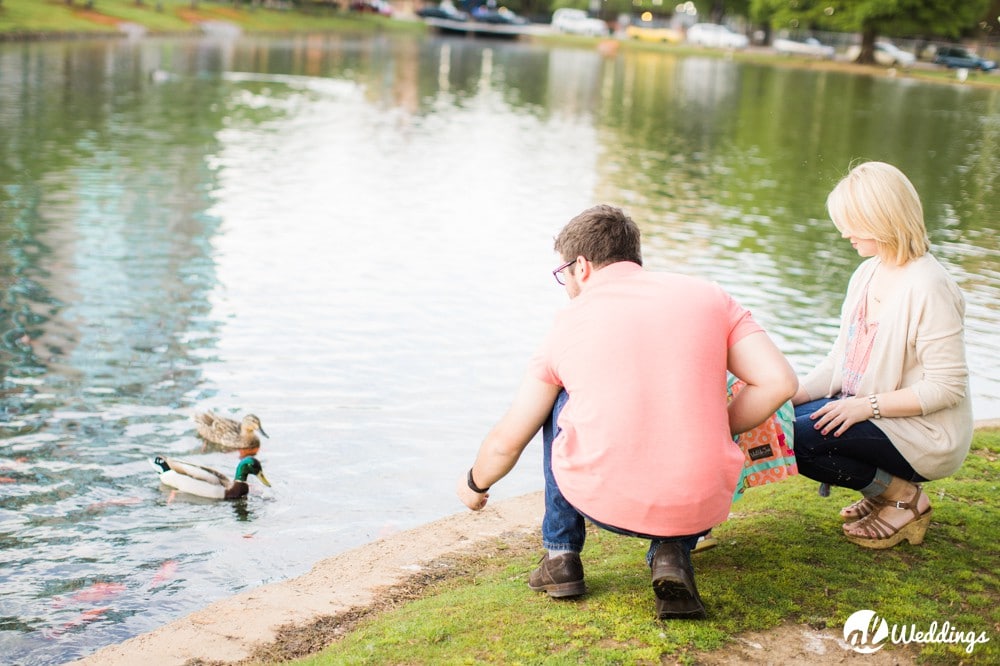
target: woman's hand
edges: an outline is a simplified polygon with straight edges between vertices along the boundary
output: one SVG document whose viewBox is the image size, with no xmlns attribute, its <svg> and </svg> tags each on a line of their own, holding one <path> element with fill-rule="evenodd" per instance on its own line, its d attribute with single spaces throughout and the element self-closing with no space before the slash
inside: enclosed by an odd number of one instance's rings
<svg viewBox="0 0 1000 666">
<path fill-rule="evenodd" d="M 872 409 L 869 400 L 864 397 L 851 397 L 830 401 L 811 414 L 810 418 L 815 421 L 814 428 L 821 431 L 823 435 L 830 434 L 831 430 L 834 437 L 838 437 L 855 424 L 868 420 L 872 415 Z"/>
</svg>

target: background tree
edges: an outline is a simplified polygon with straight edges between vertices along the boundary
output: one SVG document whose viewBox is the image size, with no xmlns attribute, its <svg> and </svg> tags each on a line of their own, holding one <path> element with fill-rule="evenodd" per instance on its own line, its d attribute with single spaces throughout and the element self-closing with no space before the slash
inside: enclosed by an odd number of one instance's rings
<svg viewBox="0 0 1000 666">
<path fill-rule="evenodd" d="M 697 20 L 700 22 L 723 23 L 727 17 L 744 17 L 748 16 L 750 0 L 693 0 L 697 11 Z M 664 4 L 669 4 L 672 12 L 674 4 L 668 1 Z"/>
<path fill-rule="evenodd" d="M 993 0 L 990 4 L 985 14 L 980 23 L 980 27 L 984 34 L 993 37 L 1000 37 L 1000 0 Z"/>
<path fill-rule="evenodd" d="M 774 29 L 796 29 L 819 28 L 849 32 L 860 32 L 862 38 L 861 49 L 857 62 L 874 63 L 874 45 L 878 36 L 933 36 L 955 38 L 975 27 L 995 0 L 964 0 L 960 2 L 948 3 L 937 0 L 794 0 L 750 0 L 750 14 L 760 20 L 769 20 Z"/>
</svg>

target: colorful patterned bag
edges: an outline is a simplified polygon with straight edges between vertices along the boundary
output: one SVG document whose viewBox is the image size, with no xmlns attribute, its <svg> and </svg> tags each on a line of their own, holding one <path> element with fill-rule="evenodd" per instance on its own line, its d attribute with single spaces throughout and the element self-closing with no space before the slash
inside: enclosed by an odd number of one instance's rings
<svg viewBox="0 0 1000 666">
<path fill-rule="evenodd" d="M 776 482 L 798 473 L 793 450 L 793 430 L 795 415 L 791 401 L 787 401 L 770 417 L 763 423 L 750 431 L 737 435 L 736 442 L 745 455 L 744 467 L 734 495 L 734 501 L 740 498 L 747 488 Z M 745 386 L 744 382 L 729 374 L 728 391 L 730 401 Z"/>
</svg>

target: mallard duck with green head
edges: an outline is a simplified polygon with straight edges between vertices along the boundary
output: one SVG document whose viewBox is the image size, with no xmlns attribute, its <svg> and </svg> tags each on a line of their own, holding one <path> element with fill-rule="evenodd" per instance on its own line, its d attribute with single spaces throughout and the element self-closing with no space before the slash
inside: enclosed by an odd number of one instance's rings
<svg viewBox="0 0 1000 666">
<path fill-rule="evenodd" d="M 216 470 L 185 461 L 160 456 L 156 456 L 152 461 L 162 483 L 183 492 L 211 499 L 234 499 L 246 496 L 249 492 L 248 476 L 253 474 L 266 486 L 270 487 L 270 483 L 264 474 L 259 461 L 254 457 L 250 456 L 242 458 L 237 465 L 234 478 L 230 478 Z"/>
<path fill-rule="evenodd" d="M 196 413 L 194 417 L 198 434 L 205 440 L 227 450 L 239 450 L 242 456 L 251 456 L 256 454 L 260 447 L 260 441 L 256 433 L 269 437 L 263 429 L 259 418 L 252 414 L 245 415 L 240 422 L 209 411 Z"/>
</svg>

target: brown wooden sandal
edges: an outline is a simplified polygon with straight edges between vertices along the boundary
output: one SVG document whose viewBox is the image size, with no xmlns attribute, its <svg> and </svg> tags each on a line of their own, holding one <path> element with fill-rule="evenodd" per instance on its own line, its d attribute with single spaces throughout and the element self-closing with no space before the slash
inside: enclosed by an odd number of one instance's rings
<svg viewBox="0 0 1000 666">
<path fill-rule="evenodd" d="M 869 515 L 883 506 L 886 503 L 878 497 L 863 497 L 859 500 L 843 508 L 840 512 L 840 517 L 846 522 L 851 522 L 859 520 Z"/>
<path fill-rule="evenodd" d="M 881 505 L 878 510 L 855 522 L 845 525 L 845 536 L 850 541 L 864 547 L 874 549 L 884 549 L 892 547 L 905 539 L 912 545 L 919 545 L 923 541 L 932 513 L 932 508 L 928 508 L 924 513 L 920 513 L 917 508 L 922 489 L 918 484 L 909 502 L 880 500 Z M 887 507 L 909 510 L 913 513 L 914 518 L 902 526 L 897 528 L 880 517 L 881 512 Z M 846 531 L 848 525 L 855 530 L 860 530 L 860 535 Z"/>
</svg>

